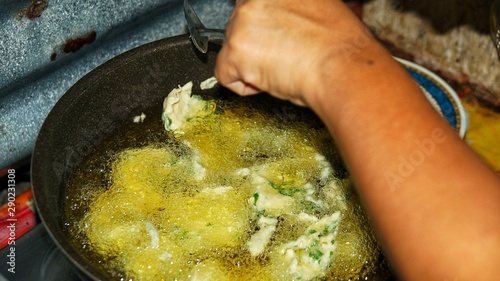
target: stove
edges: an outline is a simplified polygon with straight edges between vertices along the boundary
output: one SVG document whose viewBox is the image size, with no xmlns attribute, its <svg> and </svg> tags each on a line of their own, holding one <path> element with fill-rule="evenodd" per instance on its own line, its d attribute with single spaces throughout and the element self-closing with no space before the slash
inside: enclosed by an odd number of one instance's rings
<svg viewBox="0 0 500 281">
<path fill-rule="evenodd" d="M 59 249 L 50 236 L 44 225 L 37 217 L 31 191 L 30 172 L 31 162 L 23 161 L 8 169 L 0 170 L 0 248 L 0 281 L 31 280 L 69 280 L 84 280 L 71 263 Z M 14 204 L 9 207 L 9 201 Z M 16 195 L 14 200 L 12 195 Z"/>
<path fill-rule="evenodd" d="M 6 262 L 0 263 L 0 281 L 24 281 L 29 280 L 52 281 L 77 281 L 84 280 L 85 277 L 81 275 L 56 245 L 46 230 L 43 224 L 39 224 L 26 234 L 16 240 L 15 249 L 15 263 L 14 274 L 11 266 Z M 8 246 L 0 250 L 1 261 L 4 261 L 10 254 L 10 247 Z"/>
</svg>

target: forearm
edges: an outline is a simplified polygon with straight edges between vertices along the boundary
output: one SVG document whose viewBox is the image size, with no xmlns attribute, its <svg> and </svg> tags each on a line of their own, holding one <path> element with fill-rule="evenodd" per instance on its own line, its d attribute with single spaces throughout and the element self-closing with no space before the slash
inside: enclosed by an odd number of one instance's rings
<svg viewBox="0 0 500 281">
<path fill-rule="evenodd" d="M 369 35 L 364 26 L 341 1 L 323 0 L 312 1 L 278 0 L 272 1 L 240 0 L 226 29 L 227 42 L 219 53 L 215 73 L 221 83 L 237 93 L 244 95 L 265 91 L 277 97 L 311 107 L 324 122 L 333 135 L 385 247 L 397 269 L 405 279 L 424 280 L 497 280 L 497 264 L 500 260 L 500 185 L 498 177 L 486 167 L 430 105 L 416 84 L 406 72 L 374 38 Z"/>
<path fill-rule="evenodd" d="M 486 167 L 430 105 L 416 84 L 396 61 L 374 41 L 359 56 L 352 58 L 348 67 L 343 67 L 342 72 L 332 69 L 322 72 L 338 76 L 333 85 L 327 83 L 333 79 L 323 79 L 325 83 L 316 87 L 317 93 L 306 95 L 315 98 L 307 102 L 326 124 L 337 142 L 358 189 L 392 259 L 404 278 L 417 280 L 471 280 L 489 280 L 486 275 L 482 279 L 477 275 L 493 273 L 479 270 L 483 268 L 496 269 L 486 263 L 500 260 L 500 184 L 495 174 Z M 464 266 L 464 259 L 471 259 L 470 267 Z M 385 77 L 382 73 L 392 73 Z"/>
</svg>

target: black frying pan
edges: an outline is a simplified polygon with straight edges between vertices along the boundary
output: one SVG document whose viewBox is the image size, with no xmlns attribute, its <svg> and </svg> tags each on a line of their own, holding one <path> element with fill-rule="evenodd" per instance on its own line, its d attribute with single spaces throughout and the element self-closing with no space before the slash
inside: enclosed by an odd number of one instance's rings
<svg viewBox="0 0 500 281">
<path fill-rule="evenodd" d="M 100 269 L 95 267 L 74 247 L 64 226 L 65 220 L 65 197 L 69 180 L 75 169 L 107 139 L 115 134 L 127 123 L 131 123 L 134 117 L 155 107 L 161 106 L 166 95 L 174 88 L 190 81 L 194 83 L 193 93 L 199 94 L 199 83 L 212 76 L 218 49 L 214 44 L 205 55 L 195 49 L 187 35 L 182 35 L 147 44 L 127 52 L 114 58 L 95 69 L 82 78 L 59 100 L 46 119 L 38 135 L 32 159 L 32 181 L 34 195 L 39 214 L 53 240 L 75 266 L 77 272 L 81 277 L 97 280 L 109 279 L 108 275 Z M 254 99 L 277 114 L 289 112 L 290 103 L 272 98 L 268 95 L 260 95 Z M 226 95 L 236 95 L 217 87 L 211 90 L 201 92 L 208 97 L 218 98 L 222 91 Z M 328 160 L 342 166 L 340 157 Z M 313 115 L 310 110 L 299 108 L 300 112 L 307 111 L 307 115 Z M 337 177 L 348 176 L 342 172 Z M 148 118 L 160 118 L 160 116 L 149 116 Z"/>
<path fill-rule="evenodd" d="M 189 81 L 193 81 L 195 85 L 212 76 L 217 50 L 211 50 L 206 54 L 199 53 L 192 45 L 187 35 L 183 35 L 162 40 L 139 47 L 110 60 L 89 73 L 75 84 L 57 103 L 46 119 L 40 131 L 36 142 L 32 160 L 32 182 L 35 199 L 39 214 L 53 240 L 78 269 L 93 280 L 108 279 L 105 275 L 88 263 L 72 245 L 63 229 L 64 217 L 64 202 L 63 198 L 69 177 L 78 165 L 108 137 L 118 130 L 126 122 L 131 122 L 132 118 L 149 108 L 161 103 L 170 90 L 179 85 L 183 85 Z"/>
</svg>

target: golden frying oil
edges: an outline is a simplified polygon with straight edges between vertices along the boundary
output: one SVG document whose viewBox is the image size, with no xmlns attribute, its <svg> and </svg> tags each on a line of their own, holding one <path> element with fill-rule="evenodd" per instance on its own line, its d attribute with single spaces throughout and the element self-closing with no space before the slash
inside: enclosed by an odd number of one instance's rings
<svg viewBox="0 0 500 281">
<path fill-rule="evenodd" d="M 187 133 L 179 137 L 165 131 L 161 122 L 161 108 L 154 108 L 147 112 L 145 122 L 124 124 L 119 133 L 110 137 L 79 167 L 70 180 L 65 204 L 66 226 L 75 246 L 91 263 L 112 279 L 161 280 L 294 280 L 285 272 L 287 266 L 277 258 L 279 246 L 300 236 L 307 227 L 293 215 L 284 214 L 278 217 L 277 228 L 266 251 L 256 257 L 250 255 L 245 244 L 258 227 L 248 199 L 252 197 L 255 187 L 248 178 L 234 172 L 240 169 L 262 167 L 281 171 L 270 180 L 284 185 L 311 182 L 318 186 L 318 194 L 324 201 L 335 202 L 332 192 L 318 175 L 320 171 L 314 158 L 315 153 L 320 153 L 331 163 L 344 205 L 332 204 L 327 208 L 311 211 L 320 218 L 341 209 L 342 219 L 336 239 L 337 247 L 335 257 L 328 273 L 318 280 L 388 280 L 389 272 L 376 241 L 369 227 L 369 223 L 357 199 L 335 147 L 327 131 L 309 111 L 270 99 L 229 97 L 217 101 L 216 116 L 189 122 Z M 205 172 L 203 179 L 193 177 L 193 157 L 199 157 Z M 223 196 L 213 196 L 213 190 L 223 192 Z M 303 211 L 298 207 L 291 212 Z"/>
</svg>

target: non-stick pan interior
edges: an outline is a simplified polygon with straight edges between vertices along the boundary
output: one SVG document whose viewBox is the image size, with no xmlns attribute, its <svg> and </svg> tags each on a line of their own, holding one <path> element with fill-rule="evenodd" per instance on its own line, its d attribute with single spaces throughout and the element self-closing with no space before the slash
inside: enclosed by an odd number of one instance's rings
<svg viewBox="0 0 500 281">
<path fill-rule="evenodd" d="M 67 182 L 74 169 L 105 139 L 123 125 L 124 120 L 131 120 L 147 108 L 160 104 L 171 89 L 190 81 L 197 85 L 202 81 L 212 76 L 217 50 L 212 50 L 205 54 L 201 54 L 194 49 L 187 35 L 162 40 L 142 46 L 118 56 L 92 71 L 75 84 L 58 102 L 47 117 L 39 133 L 33 154 L 32 165 L 32 178 L 34 195 L 39 213 L 48 231 L 58 245 L 78 268 L 93 279 L 106 279 L 105 275 L 89 265 L 73 247 L 63 230 L 64 217 L 63 198 Z"/>
</svg>

